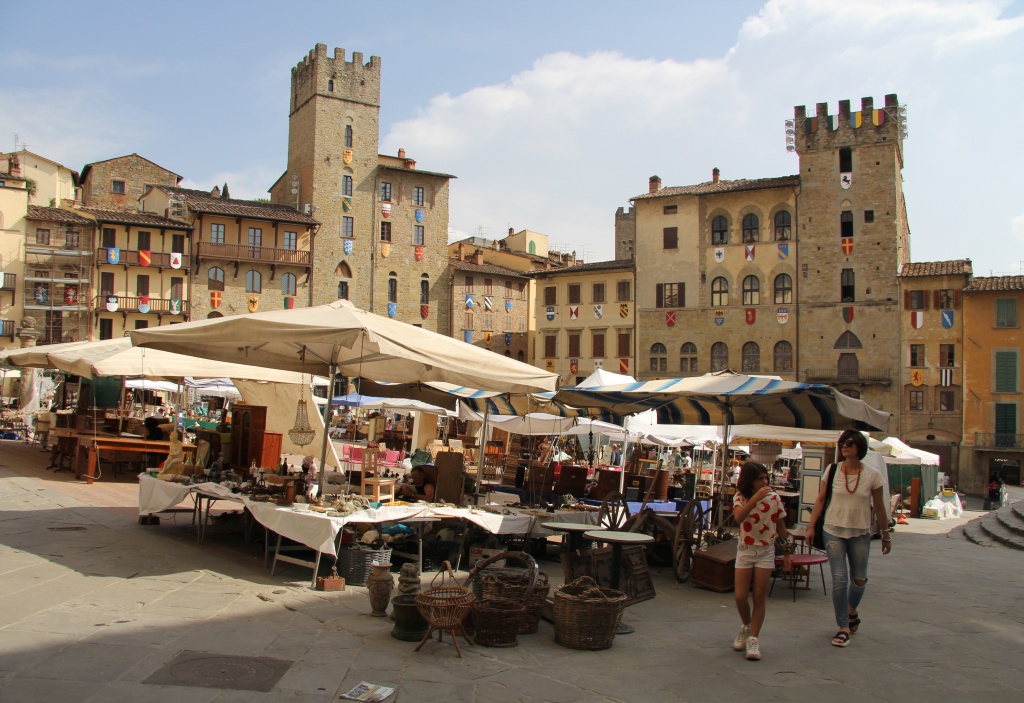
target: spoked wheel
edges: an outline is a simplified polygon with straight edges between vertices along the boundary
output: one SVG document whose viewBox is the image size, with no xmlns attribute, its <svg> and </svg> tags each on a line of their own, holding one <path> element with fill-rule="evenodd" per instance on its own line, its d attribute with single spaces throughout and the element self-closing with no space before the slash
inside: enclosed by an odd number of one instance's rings
<svg viewBox="0 0 1024 703">
<path fill-rule="evenodd" d="M 700 548 L 702 542 L 704 530 L 704 513 L 698 501 L 690 500 L 679 516 L 676 532 L 673 544 L 673 555 L 674 569 L 678 582 L 684 582 L 689 579 L 692 571 L 694 552 Z"/>
</svg>

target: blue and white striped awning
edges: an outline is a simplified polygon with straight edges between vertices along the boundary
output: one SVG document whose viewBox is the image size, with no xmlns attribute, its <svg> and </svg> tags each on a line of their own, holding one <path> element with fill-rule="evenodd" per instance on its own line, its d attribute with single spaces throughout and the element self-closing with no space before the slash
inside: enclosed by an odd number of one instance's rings
<svg viewBox="0 0 1024 703">
<path fill-rule="evenodd" d="M 863 401 L 846 396 L 826 385 L 785 381 L 777 378 L 747 375 L 725 371 L 697 377 L 655 380 L 586 388 L 566 388 L 555 394 L 555 400 L 574 407 L 603 409 L 618 414 L 628 414 L 656 408 L 660 423 L 702 425 L 760 424 L 816 429 L 886 429 L 891 415 L 873 408 Z"/>
</svg>

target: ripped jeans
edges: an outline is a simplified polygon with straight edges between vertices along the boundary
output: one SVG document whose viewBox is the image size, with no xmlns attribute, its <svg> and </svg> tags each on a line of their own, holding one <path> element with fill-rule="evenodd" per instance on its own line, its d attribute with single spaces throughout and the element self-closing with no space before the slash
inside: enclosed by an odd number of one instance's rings
<svg viewBox="0 0 1024 703">
<path fill-rule="evenodd" d="M 867 578 L 870 547 L 870 534 L 865 534 L 857 537 L 845 538 L 834 536 L 825 529 L 823 536 L 832 576 L 832 597 L 837 625 L 841 628 L 849 628 L 849 608 L 856 610 L 864 594 Z"/>
</svg>

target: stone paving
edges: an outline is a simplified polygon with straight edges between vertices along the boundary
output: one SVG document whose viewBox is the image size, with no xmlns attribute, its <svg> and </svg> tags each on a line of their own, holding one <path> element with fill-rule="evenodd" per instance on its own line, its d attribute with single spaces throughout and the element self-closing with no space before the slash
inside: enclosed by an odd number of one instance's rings
<svg viewBox="0 0 1024 703">
<path fill-rule="evenodd" d="M 617 638 L 612 649 L 599 652 L 572 651 L 554 644 L 552 625 L 542 621 L 539 634 L 522 636 L 516 649 L 465 648 L 461 660 L 449 644 L 428 643 L 421 651 L 389 636 L 391 621 L 370 617 L 365 588 L 351 587 L 340 593 L 320 593 L 305 587 L 306 571 L 293 568 L 270 578 L 258 545 L 242 545 L 237 529 L 212 529 L 200 547 L 186 517 L 149 528 L 136 525 L 134 484 L 102 482 L 88 486 L 40 472 L 41 453 L 7 441 L 0 448 L 0 701 L 130 702 L 331 701 L 363 679 L 397 687 L 393 701 L 444 703 L 666 701 L 1016 701 L 1024 699 L 1024 676 L 1019 661 L 1024 642 L 1022 552 L 972 544 L 954 529 L 980 513 L 968 512 L 961 521 L 915 521 L 896 532 L 894 553 L 883 558 L 875 542 L 869 590 L 861 609 L 863 625 L 846 650 L 828 645 L 835 630 L 830 601 L 816 581 L 793 602 L 789 592 L 778 588 L 769 602 L 760 662 L 749 662 L 729 647 L 739 624 L 731 596 L 676 584 L 668 570 L 654 573 L 658 597 L 628 608 L 625 617 L 637 633 Z M 141 683 L 184 651 L 268 657 L 296 662 L 269 693 Z M 557 564 L 541 562 L 555 581 Z"/>
</svg>

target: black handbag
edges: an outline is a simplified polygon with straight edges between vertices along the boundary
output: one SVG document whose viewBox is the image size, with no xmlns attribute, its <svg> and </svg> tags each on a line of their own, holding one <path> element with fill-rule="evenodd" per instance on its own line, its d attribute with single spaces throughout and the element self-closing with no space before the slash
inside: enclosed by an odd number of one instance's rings
<svg viewBox="0 0 1024 703">
<path fill-rule="evenodd" d="M 823 508 L 815 523 L 812 547 L 822 551 L 826 550 L 823 536 L 824 528 L 825 516 L 831 500 L 835 475 L 838 469 L 838 464 L 831 464 L 828 468 L 829 472 L 829 476 L 827 480 L 825 500 Z"/>
</svg>

